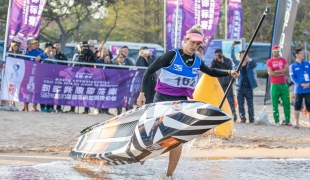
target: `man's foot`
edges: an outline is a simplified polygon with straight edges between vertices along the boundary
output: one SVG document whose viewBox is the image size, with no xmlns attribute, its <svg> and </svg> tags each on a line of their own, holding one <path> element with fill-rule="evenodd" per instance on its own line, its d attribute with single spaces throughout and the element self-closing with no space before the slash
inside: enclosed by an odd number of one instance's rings
<svg viewBox="0 0 310 180">
<path fill-rule="evenodd" d="M 75 114 L 75 111 L 73 110 L 68 110 L 70 111 L 65 111 L 65 113 L 68 113 Z"/>
<path fill-rule="evenodd" d="M 278 127 L 280 126 L 280 123 L 278 121 L 275 126 Z"/>
<path fill-rule="evenodd" d="M 6 105 L 2 105 L 1 104 L 0 109 L 3 110 L 11 111 L 11 110 L 10 106 Z"/>
<path fill-rule="evenodd" d="M 241 120 L 241 123 L 246 123 L 246 120 Z"/>
<path fill-rule="evenodd" d="M 112 115 L 114 114 L 111 114 L 108 110 L 105 110 L 101 113 L 103 114 Z"/>
<path fill-rule="evenodd" d="M 306 108 L 302 108 L 301 112 L 302 110 L 302 115 L 307 115 L 308 112 L 307 112 Z"/>
<path fill-rule="evenodd" d="M 53 109 L 47 109 L 47 112 L 50 113 L 54 113 L 57 112 Z"/>
<path fill-rule="evenodd" d="M 294 126 L 294 129 L 299 129 L 299 125 L 295 125 L 297 126 Z"/>
<path fill-rule="evenodd" d="M 286 124 L 284 125 L 286 126 L 294 126 L 290 123 Z"/>
<path fill-rule="evenodd" d="M 64 113 L 62 109 L 56 109 L 56 113 Z"/>
<path fill-rule="evenodd" d="M 11 108 L 11 111 L 19 111 L 17 107 L 13 106 L 9 107 Z"/>
<path fill-rule="evenodd" d="M 166 174 L 162 174 L 159 178 L 159 180 L 173 180 L 173 177 L 171 176 L 167 176 Z"/>
<path fill-rule="evenodd" d="M 281 124 L 281 125 L 285 125 L 286 124 L 286 120 L 283 120 Z"/>
</svg>

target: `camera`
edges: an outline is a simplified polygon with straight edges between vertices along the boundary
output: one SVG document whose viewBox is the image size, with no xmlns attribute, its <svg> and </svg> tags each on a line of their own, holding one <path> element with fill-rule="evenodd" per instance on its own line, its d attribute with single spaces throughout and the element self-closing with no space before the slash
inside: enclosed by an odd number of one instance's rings
<svg viewBox="0 0 310 180">
<path fill-rule="evenodd" d="M 149 54 L 151 52 L 147 49 L 141 51 L 143 52 L 141 53 L 145 54 Z"/>
<path fill-rule="evenodd" d="M 241 44 L 241 42 L 239 41 L 234 41 L 234 44 Z"/>
<path fill-rule="evenodd" d="M 217 55 L 219 59 L 222 59 L 223 58 L 222 54 L 219 54 Z"/>
<path fill-rule="evenodd" d="M 77 44 L 76 47 L 77 52 L 79 55 L 78 63 L 79 62 L 83 62 L 84 57 L 88 54 L 89 54 L 90 50 L 90 48 L 89 44 L 88 44 L 85 42 L 81 42 Z"/>
</svg>

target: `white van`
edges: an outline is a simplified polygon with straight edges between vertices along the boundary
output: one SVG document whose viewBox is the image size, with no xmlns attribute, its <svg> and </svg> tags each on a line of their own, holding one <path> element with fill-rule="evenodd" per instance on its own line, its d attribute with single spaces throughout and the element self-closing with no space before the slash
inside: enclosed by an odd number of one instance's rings
<svg viewBox="0 0 310 180">
<path fill-rule="evenodd" d="M 129 57 L 130 57 L 135 60 L 137 59 L 140 48 L 144 46 L 148 47 L 153 53 L 155 57 L 161 56 L 164 52 L 164 48 L 161 46 L 157 44 L 149 43 L 136 43 L 130 42 L 112 41 L 108 41 L 104 44 L 109 47 L 111 52 L 115 57 L 115 52 L 117 48 L 121 47 L 126 46 L 129 48 Z M 71 60 L 73 55 L 75 52 L 75 48 L 76 44 L 74 43 L 66 43 L 66 46 L 64 54 L 65 54 L 67 58 Z M 95 48 L 98 48 L 98 45 L 95 45 Z"/>
</svg>

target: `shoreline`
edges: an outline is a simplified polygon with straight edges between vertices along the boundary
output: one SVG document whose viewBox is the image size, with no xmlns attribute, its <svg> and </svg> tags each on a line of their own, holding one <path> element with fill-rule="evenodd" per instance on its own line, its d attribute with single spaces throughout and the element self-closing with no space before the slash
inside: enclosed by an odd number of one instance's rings
<svg viewBox="0 0 310 180">
<path fill-rule="evenodd" d="M 263 159 L 282 159 L 286 160 L 293 159 L 310 159 L 310 148 L 293 148 L 285 149 L 281 148 L 269 149 L 264 148 L 244 149 L 237 148 L 221 149 L 215 149 L 203 150 L 192 148 L 189 153 L 183 152 L 180 160 L 187 160 L 202 161 L 207 160 L 211 161 L 216 160 L 241 160 L 256 159 L 256 160 Z M 34 152 L 29 151 L 21 153 L 13 153 L 9 152 L 0 154 L 0 166 L 28 166 L 41 164 L 50 163 L 58 161 L 76 161 L 69 156 L 69 151 L 49 152 Z M 167 153 L 153 159 L 164 158 L 168 158 L 168 153 Z M 286 155 L 289 154 L 289 156 Z"/>
</svg>

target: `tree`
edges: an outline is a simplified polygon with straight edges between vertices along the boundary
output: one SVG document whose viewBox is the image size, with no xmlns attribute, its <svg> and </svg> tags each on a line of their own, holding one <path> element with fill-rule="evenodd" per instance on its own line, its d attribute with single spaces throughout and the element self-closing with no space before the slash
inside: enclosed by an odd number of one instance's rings
<svg viewBox="0 0 310 180">
<path fill-rule="evenodd" d="M 65 44 L 71 36 L 72 37 L 76 30 L 79 30 L 83 23 L 89 20 L 95 15 L 100 12 L 103 8 L 108 6 L 111 4 L 116 3 L 112 0 L 87 0 L 89 1 L 81 0 L 64 1 L 62 0 L 52 0 L 47 2 L 42 15 L 43 21 L 43 26 L 41 29 L 40 37 L 44 40 L 55 41 L 59 41 L 62 46 L 62 52 L 65 48 Z M 52 22 L 52 29 L 55 33 L 55 28 L 57 25 L 59 32 L 59 36 L 58 38 L 49 34 L 50 31 L 44 29 L 48 27 Z M 65 22 L 71 22 L 69 23 L 63 23 Z"/>
<path fill-rule="evenodd" d="M 8 8 L 9 0 L 0 0 L 0 39 L 4 39 L 5 37 L 6 23 L 8 11 Z"/>
<path fill-rule="evenodd" d="M 145 42 L 163 44 L 163 28 L 164 18 L 163 16 L 164 12 L 163 8 L 164 8 L 163 0 L 120 0 L 115 4 L 109 6 L 106 10 L 105 16 L 100 19 L 100 23 L 98 23 L 98 19 L 93 19 L 85 23 L 82 29 L 84 37 L 84 39 L 94 39 L 106 41 L 109 40 L 119 41 L 140 42 Z"/>
</svg>

